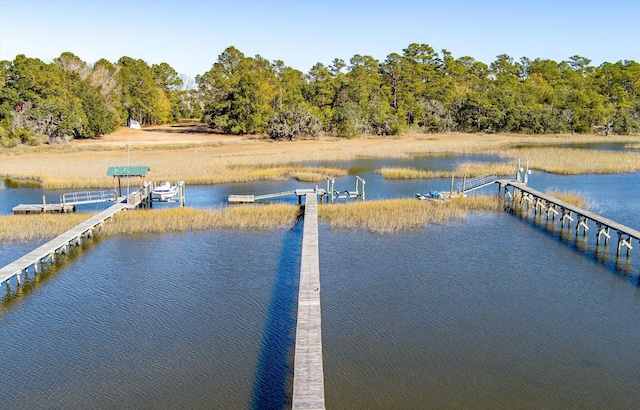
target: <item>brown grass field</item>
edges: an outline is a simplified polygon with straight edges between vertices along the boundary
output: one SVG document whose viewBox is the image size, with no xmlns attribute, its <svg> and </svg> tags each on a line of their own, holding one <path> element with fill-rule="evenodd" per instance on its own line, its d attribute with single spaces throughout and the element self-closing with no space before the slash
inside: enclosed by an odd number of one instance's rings
<svg viewBox="0 0 640 410">
<path fill-rule="evenodd" d="M 237 205 L 211 210 L 202 210 L 185 207 L 156 210 L 142 210 L 119 213 L 103 226 L 100 234 L 108 236 L 115 235 L 157 234 L 218 229 L 251 230 L 290 229 L 302 215 L 302 210 L 300 206 L 286 204 L 262 204 L 258 205 Z M 319 221 L 328 223 L 333 229 L 361 229 L 376 233 L 391 233 L 426 227 L 430 224 L 438 224 L 464 220 L 468 213 L 500 210 L 500 204 L 497 196 L 480 196 L 455 199 L 449 202 L 431 201 L 419 201 L 415 199 L 397 199 L 385 201 L 354 202 L 331 205 L 320 205 L 319 210 Z M 53 238 L 92 216 L 88 214 L 63 214 L 17 215 L 0 216 L 0 241 L 26 242 L 39 239 Z M 148 222 L 152 221 L 163 220 L 161 225 Z"/>
<path fill-rule="evenodd" d="M 114 133 L 95 140 L 76 140 L 62 145 L 0 149 L 0 176 L 15 182 L 33 183 L 46 188 L 88 189 L 93 188 L 112 188 L 113 180 L 105 175 L 108 166 L 147 165 L 151 170 L 146 178 L 153 181 L 183 180 L 188 184 L 218 184 L 232 182 L 286 179 L 293 178 L 306 182 L 320 182 L 327 176 L 345 176 L 346 169 L 304 166 L 306 162 L 328 160 L 351 160 L 357 158 L 413 158 L 424 156 L 483 154 L 496 154 L 506 159 L 509 163 L 483 164 L 466 161 L 457 165 L 456 176 L 472 176 L 487 172 L 496 172 L 500 175 L 512 175 L 519 157 L 524 162 L 529 159 L 531 169 L 563 174 L 640 172 L 640 152 L 624 153 L 558 148 L 558 144 L 594 142 L 619 142 L 631 147 L 640 147 L 640 136 L 527 135 L 483 134 L 410 134 L 393 137 L 362 137 L 350 139 L 329 138 L 301 141 L 273 141 L 263 136 L 229 136 L 213 133 L 206 126 L 196 123 L 182 123 L 135 130 L 122 128 Z M 488 211 L 500 208 L 493 198 L 470 198 L 442 204 L 411 199 L 347 204 L 320 207 L 319 218 L 333 227 L 347 229 L 364 229 L 376 232 L 394 232 L 463 218 L 466 212 Z M 168 222 L 163 232 L 210 229 L 269 229 L 290 227 L 299 216 L 299 207 L 284 205 L 230 207 L 211 211 L 188 209 L 126 213 L 113 220 L 105 230 L 108 234 L 155 233 L 146 222 L 161 212 Z M 0 216 L 0 240 L 28 241 L 43 233 L 50 237 L 62 232 L 88 216 L 84 215 Z M 450 177 L 443 171 L 406 168 L 389 168 L 378 171 L 387 179 Z M 573 200 L 588 201 L 568 195 Z"/>
<path fill-rule="evenodd" d="M 327 160 L 348 160 L 364 157 L 387 158 L 411 158 L 428 155 L 497 154 L 514 163 L 519 158 L 530 161 L 532 169 L 556 173 L 607 173 L 640 171 L 640 153 L 607 152 L 560 148 L 547 148 L 543 146 L 577 142 L 619 142 L 627 144 L 640 144 L 640 136 L 615 137 L 572 135 L 529 136 L 496 134 L 411 134 L 394 137 L 364 137 L 349 139 L 325 139 L 309 141 L 272 141 L 265 137 L 228 136 L 210 133 L 204 125 L 183 123 L 136 130 L 122 128 L 114 133 L 95 140 L 74 140 L 65 145 L 14 148 L 0 150 L 0 176 L 33 181 L 47 188 L 110 188 L 113 182 L 106 174 L 107 167 L 118 165 L 148 165 L 151 170 L 147 179 L 158 181 L 167 180 L 183 180 L 188 184 L 216 184 L 232 182 L 297 178 L 306 182 L 318 182 L 329 176 L 343 176 L 346 170 L 304 167 L 305 162 Z M 471 174 L 485 172 L 488 167 L 466 162 L 458 172 Z M 415 178 L 431 177 L 419 172 L 411 176 Z"/>
</svg>

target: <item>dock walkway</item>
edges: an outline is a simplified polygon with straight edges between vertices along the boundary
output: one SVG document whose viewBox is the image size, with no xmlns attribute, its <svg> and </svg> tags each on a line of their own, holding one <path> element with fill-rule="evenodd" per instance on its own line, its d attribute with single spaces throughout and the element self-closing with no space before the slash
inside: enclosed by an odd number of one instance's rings
<svg viewBox="0 0 640 410">
<path fill-rule="evenodd" d="M 20 274 L 27 271 L 32 265 L 36 273 L 40 264 L 48 260 L 55 258 L 55 254 L 61 252 L 66 252 L 67 247 L 73 244 L 79 244 L 83 237 L 91 236 L 95 228 L 117 213 L 128 207 L 127 203 L 116 203 L 107 209 L 79 224 L 73 228 L 39 247 L 0 269 L 0 283 L 6 282 L 8 286 L 10 279 L 15 276 L 19 285 L 21 282 Z"/>
<path fill-rule="evenodd" d="M 561 212 L 563 214 L 560 217 L 563 223 L 566 218 L 573 222 L 573 216 L 575 215 L 577 219 L 576 231 L 582 227 L 585 232 L 589 228 L 587 222 L 589 220 L 593 221 L 596 225 L 598 230 L 597 235 L 599 243 L 601 235 L 605 235 L 606 239 L 610 238 L 610 230 L 616 231 L 618 235 L 618 254 L 622 246 L 627 247 L 627 252 L 632 249 L 632 239 L 640 241 L 640 231 L 636 230 L 587 210 L 560 200 L 552 196 L 545 194 L 530 187 L 521 182 L 508 180 L 499 180 L 495 182 L 500 183 L 500 189 L 511 186 L 523 193 L 523 199 L 533 203 L 537 212 L 538 207 L 545 210 L 548 217 L 551 213 L 553 217 Z"/>
<path fill-rule="evenodd" d="M 320 282 L 318 239 L 317 202 L 316 193 L 307 193 L 305 207 L 299 293 L 295 348 L 293 394 L 292 409 L 325 409 L 321 325 Z"/>
<path fill-rule="evenodd" d="M 232 194 L 228 196 L 228 201 L 230 204 L 249 203 L 254 203 L 262 200 L 278 198 L 286 196 L 291 196 L 295 195 L 298 196 L 298 202 L 301 203 L 301 198 L 306 195 L 310 193 L 314 193 L 317 195 L 322 196 L 327 193 L 322 189 L 295 189 L 295 190 L 273 193 L 258 195 L 254 195 Z"/>
</svg>

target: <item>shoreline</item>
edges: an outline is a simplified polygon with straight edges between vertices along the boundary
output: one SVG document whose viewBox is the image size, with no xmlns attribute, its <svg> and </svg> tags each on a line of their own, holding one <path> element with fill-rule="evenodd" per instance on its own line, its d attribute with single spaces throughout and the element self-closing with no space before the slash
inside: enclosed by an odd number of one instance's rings
<svg viewBox="0 0 640 410">
<path fill-rule="evenodd" d="M 50 189 L 100 189 L 113 187 L 113 181 L 105 175 L 108 166 L 137 165 L 148 165 L 151 170 L 147 178 L 154 181 L 181 180 L 190 185 L 213 185 L 238 182 L 296 179 L 305 182 L 319 182 L 326 178 L 346 175 L 346 169 L 319 166 L 309 167 L 304 163 L 330 161 L 348 161 L 360 158 L 408 159 L 422 157 L 486 155 L 498 155 L 507 163 L 518 159 L 529 160 L 533 170 L 557 174 L 612 173 L 640 172 L 640 136 L 549 135 L 471 134 L 411 134 L 389 137 L 362 136 L 350 139 L 334 139 L 287 141 L 273 141 L 261 136 L 231 136 L 199 132 L 201 125 L 179 126 L 181 132 L 175 131 L 171 125 L 141 130 L 121 129 L 112 134 L 96 140 L 73 140 L 69 144 L 34 147 L 23 147 L 0 150 L 0 177 L 13 183 Z M 573 148 L 569 144 L 624 144 L 629 151 L 601 151 Z M 418 179 L 429 179 L 429 173 L 409 171 L 406 175 L 395 178 Z M 479 164 L 470 162 L 454 172 L 473 174 Z M 432 170 L 438 175 L 445 171 Z"/>
</svg>

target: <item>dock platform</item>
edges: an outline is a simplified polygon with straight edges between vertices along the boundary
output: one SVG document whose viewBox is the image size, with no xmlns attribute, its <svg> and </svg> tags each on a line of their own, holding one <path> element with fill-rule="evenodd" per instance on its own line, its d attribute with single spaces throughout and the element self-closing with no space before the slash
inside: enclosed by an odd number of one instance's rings
<svg viewBox="0 0 640 410">
<path fill-rule="evenodd" d="M 66 213 L 75 212 L 75 205 L 64 204 L 20 204 L 12 208 L 14 214 L 29 214 L 52 213 Z"/>
<path fill-rule="evenodd" d="M 247 203 L 254 203 L 258 201 L 270 199 L 296 195 L 298 198 L 298 202 L 301 203 L 302 197 L 308 195 L 306 194 L 314 193 L 319 196 L 323 196 L 326 195 L 326 191 L 323 189 L 316 189 L 312 188 L 306 189 L 297 189 L 293 190 L 274 193 L 259 195 L 254 195 L 232 194 L 228 196 L 228 203 L 232 204 Z"/>
<path fill-rule="evenodd" d="M 317 200 L 316 193 L 306 193 L 303 234 L 297 322 L 295 346 L 293 392 L 292 409 L 325 409 L 324 382 L 322 351 L 319 259 L 318 240 Z"/>
</svg>

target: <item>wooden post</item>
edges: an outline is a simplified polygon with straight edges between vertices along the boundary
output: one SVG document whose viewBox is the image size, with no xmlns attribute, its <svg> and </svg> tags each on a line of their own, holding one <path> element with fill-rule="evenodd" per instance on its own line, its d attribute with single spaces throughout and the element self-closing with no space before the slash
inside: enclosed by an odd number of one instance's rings
<svg viewBox="0 0 640 410">
<path fill-rule="evenodd" d="M 365 187 L 366 181 L 362 178 L 358 176 L 356 176 L 356 199 L 357 197 L 357 196 L 361 196 L 361 200 L 365 202 Z M 359 189 L 359 185 L 362 189 L 362 191 L 360 194 Z"/>
<path fill-rule="evenodd" d="M 466 182 L 466 174 L 463 175 L 463 180 L 461 193 L 462 197 L 466 196 L 464 195 Z"/>
<path fill-rule="evenodd" d="M 356 202 L 359 195 L 359 180 L 358 176 L 356 176 L 355 181 L 355 198 Z"/>
<path fill-rule="evenodd" d="M 450 194 L 449 198 L 451 198 L 453 197 L 454 179 L 454 173 L 452 173 L 450 187 Z M 499 185 L 498 195 L 500 196 L 501 192 L 501 185 Z"/>
<path fill-rule="evenodd" d="M 616 255 L 619 256 L 622 243 L 622 239 L 621 234 L 622 233 L 618 232 L 618 238 L 617 251 Z"/>
<path fill-rule="evenodd" d="M 179 190 L 180 202 L 180 206 L 183 207 L 186 205 L 186 201 L 185 186 L 184 181 L 180 181 L 179 184 Z"/>
</svg>

